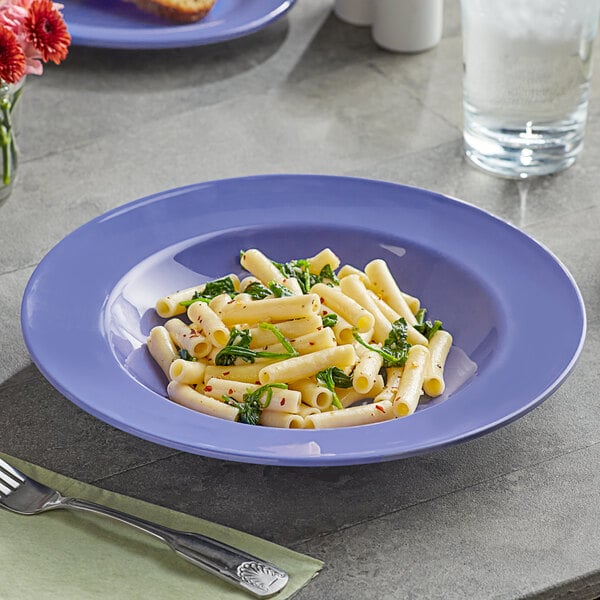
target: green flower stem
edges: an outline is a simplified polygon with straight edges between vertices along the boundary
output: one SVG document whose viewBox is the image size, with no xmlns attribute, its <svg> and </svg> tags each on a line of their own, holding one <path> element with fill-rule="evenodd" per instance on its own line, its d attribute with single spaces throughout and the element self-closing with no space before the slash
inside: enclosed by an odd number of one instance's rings
<svg viewBox="0 0 600 600">
<path fill-rule="evenodd" d="M 0 145 L 2 148 L 2 162 L 3 172 L 2 183 L 6 186 L 10 185 L 13 178 L 13 174 L 14 160 L 17 154 L 17 149 L 12 128 L 12 114 L 23 89 L 21 85 L 11 96 L 11 91 L 8 86 L 0 83 Z"/>
<path fill-rule="evenodd" d="M 11 181 L 10 156 L 10 148 L 11 144 L 10 135 L 4 125 L 0 125 L 0 144 L 2 148 L 3 182 L 4 185 L 9 185 Z"/>
<path fill-rule="evenodd" d="M 12 140 L 11 113 L 11 102 L 6 94 L 4 97 L 0 99 L 0 108 L 2 121 L 0 125 L 0 145 L 2 146 L 3 172 L 3 185 L 10 185 L 12 177 L 11 168 L 11 144 Z"/>
</svg>

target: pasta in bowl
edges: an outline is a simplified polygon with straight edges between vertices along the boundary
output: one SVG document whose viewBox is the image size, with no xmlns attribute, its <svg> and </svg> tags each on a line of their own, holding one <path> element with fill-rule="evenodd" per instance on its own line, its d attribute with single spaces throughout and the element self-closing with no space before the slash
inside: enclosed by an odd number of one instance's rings
<svg viewBox="0 0 600 600">
<path fill-rule="evenodd" d="M 281 263 L 273 260 L 256 247 L 240 252 L 240 262 L 246 274 L 241 278 L 234 273 L 158 298 L 155 309 L 165 324 L 153 326 L 147 340 L 148 350 L 169 381 L 166 391 L 171 400 L 190 409 L 227 420 L 272 427 L 317 429 L 367 425 L 413 414 L 424 395 L 430 398 L 439 397 L 445 390 L 444 368 L 453 339 L 440 320 L 429 321 L 419 299 L 400 288 L 384 259 L 372 259 L 361 269 L 345 263 L 328 247 L 310 257 Z"/>
</svg>

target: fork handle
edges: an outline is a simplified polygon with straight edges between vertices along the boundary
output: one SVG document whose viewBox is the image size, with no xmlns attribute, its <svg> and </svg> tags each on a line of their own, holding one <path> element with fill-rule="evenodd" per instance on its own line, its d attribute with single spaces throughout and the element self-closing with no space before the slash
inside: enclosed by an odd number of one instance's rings
<svg viewBox="0 0 600 600">
<path fill-rule="evenodd" d="M 273 595 L 285 587 L 289 575 L 274 565 L 226 544 L 200 534 L 179 531 L 97 504 L 85 500 L 73 498 L 62 498 L 55 508 L 75 509 L 104 515 L 150 534 L 164 542 L 175 552 L 194 564 L 219 577 L 261 598 L 265 598 Z"/>
</svg>

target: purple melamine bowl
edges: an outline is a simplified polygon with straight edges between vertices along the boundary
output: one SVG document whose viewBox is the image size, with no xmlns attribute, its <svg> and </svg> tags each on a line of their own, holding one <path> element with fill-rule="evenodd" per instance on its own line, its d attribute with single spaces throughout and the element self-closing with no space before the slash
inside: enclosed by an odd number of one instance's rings
<svg viewBox="0 0 600 600">
<path fill-rule="evenodd" d="M 311 175 L 269 175 L 208 182 L 168 191 L 121 206 L 80 227 L 55 246 L 40 263 L 27 285 L 22 306 L 22 331 L 33 360 L 53 385 L 75 404 L 105 422 L 144 439 L 192 453 L 236 461 L 297 466 L 323 466 L 378 462 L 419 454 L 476 437 L 511 422 L 540 404 L 566 379 L 582 349 L 586 326 L 584 304 L 573 278 L 552 254 L 518 229 L 471 205 L 425 190 L 375 180 Z M 415 415 L 378 424 L 334 430 L 281 430 L 224 421 L 189 410 L 165 399 L 165 380 L 143 346 L 150 328 L 159 322 L 152 307 L 161 295 L 231 272 L 239 272 L 239 249 L 257 247 L 277 261 L 309 256 L 328 246 L 345 262 L 361 268 L 372 258 L 385 258 L 403 290 L 419 297 L 432 318 L 441 318 L 455 341 L 447 366 L 448 389 L 441 398 L 420 405 Z M 554 322 L 560 314 L 561 328 L 531 328 L 531 323 Z"/>
</svg>

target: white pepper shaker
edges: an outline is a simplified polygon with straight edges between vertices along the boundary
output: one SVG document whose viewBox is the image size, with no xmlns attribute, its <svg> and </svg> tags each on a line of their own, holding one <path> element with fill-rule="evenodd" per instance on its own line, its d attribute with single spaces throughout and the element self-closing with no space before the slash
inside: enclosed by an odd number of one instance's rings
<svg viewBox="0 0 600 600">
<path fill-rule="evenodd" d="M 443 14 L 443 0 L 374 0 L 373 9 L 372 37 L 378 45 L 390 51 L 412 53 L 428 50 L 438 44 L 442 36 Z"/>
<path fill-rule="evenodd" d="M 373 0 L 335 0 L 334 11 L 337 17 L 341 20 L 353 25 L 357 25 L 362 26 L 371 25 L 373 20 Z"/>
</svg>

